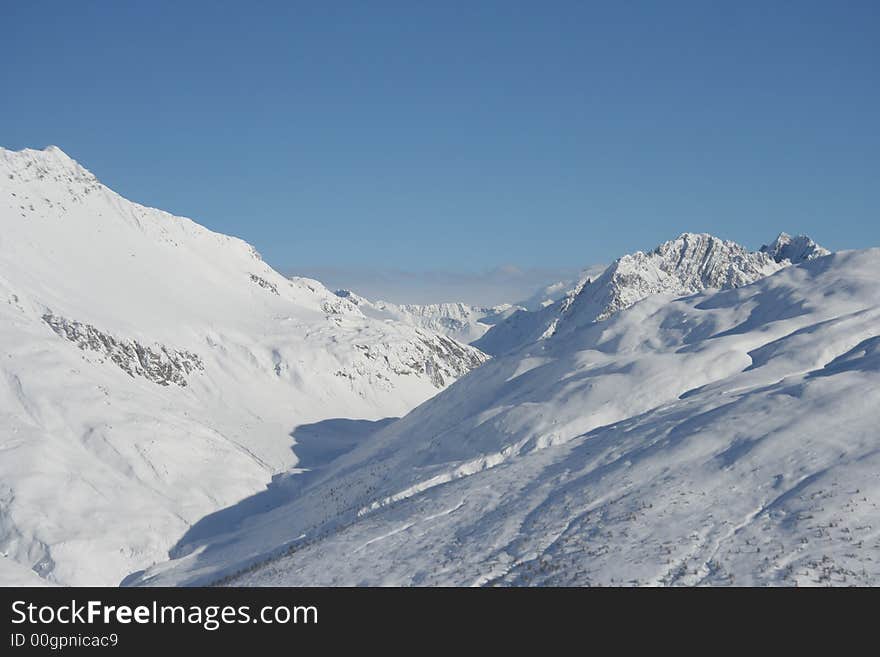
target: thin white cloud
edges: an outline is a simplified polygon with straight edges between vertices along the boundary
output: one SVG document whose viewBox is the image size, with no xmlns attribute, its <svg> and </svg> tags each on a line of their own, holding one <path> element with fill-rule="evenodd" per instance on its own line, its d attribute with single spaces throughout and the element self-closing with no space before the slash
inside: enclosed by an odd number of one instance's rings
<svg viewBox="0 0 880 657">
<path fill-rule="evenodd" d="M 520 268 L 513 265 L 503 265 L 483 272 L 429 271 L 409 271 L 389 268 L 316 266 L 286 269 L 289 275 L 305 276 L 319 280 L 331 289 L 349 289 L 362 296 L 398 303 L 423 303 L 460 302 L 482 305 L 494 305 L 502 303 L 514 303 L 530 297 L 538 290 L 555 282 L 577 278 L 579 270 L 575 268 Z"/>
</svg>

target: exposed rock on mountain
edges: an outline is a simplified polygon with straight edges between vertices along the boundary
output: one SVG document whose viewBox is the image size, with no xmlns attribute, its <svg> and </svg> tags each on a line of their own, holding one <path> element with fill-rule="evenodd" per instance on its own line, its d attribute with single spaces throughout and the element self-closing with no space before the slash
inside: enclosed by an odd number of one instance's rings
<svg viewBox="0 0 880 657">
<path fill-rule="evenodd" d="M 205 370 L 199 355 L 190 352 L 167 348 L 161 344 L 152 349 L 133 340 L 124 341 L 102 332 L 90 325 L 70 320 L 47 313 L 42 318 L 58 335 L 72 342 L 82 349 L 94 351 L 109 359 L 131 376 L 141 376 L 160 385 L 168 385 L 172 383 L 186 387 L 186 378 L 192 372 Z"/>
</svg>

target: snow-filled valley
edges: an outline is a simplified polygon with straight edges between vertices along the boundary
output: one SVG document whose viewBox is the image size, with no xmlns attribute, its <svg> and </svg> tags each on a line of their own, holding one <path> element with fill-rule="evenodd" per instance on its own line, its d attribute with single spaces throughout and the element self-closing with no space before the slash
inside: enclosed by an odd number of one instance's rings
<svg viewBox="0 0 880 657">
<path fill-rule="evenodd" d="M 398 305 L 327 290 L 319 281 L 276 274 L 248 244 L 118 196 L 56 147 L 0 153 L 0 584 L 249 585 L 788 585 L 880 584 L 880 248 L 831 254 L 808 238 L 783 235 L 756 251 L 704 234 L 690 233 L 537 292 L 533 299 L 488 309 L 452 303 Z"/>
</svg>

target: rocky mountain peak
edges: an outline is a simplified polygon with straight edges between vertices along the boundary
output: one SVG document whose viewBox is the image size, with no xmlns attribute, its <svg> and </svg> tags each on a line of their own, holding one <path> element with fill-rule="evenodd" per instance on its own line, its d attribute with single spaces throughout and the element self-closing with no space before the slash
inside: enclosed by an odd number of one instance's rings
<svg viewBox="0 0 880 657">
<path fill-rule="evenodd" d="M 777 262 L 787 261 L 792 264 L 797 264 L 830 254 L 829 250 L 819 245 L 806 235 L 798 235 L 793 237 L 782 231 L 771 244 L 762 246 L 760 251 L 767 254 Z"/>
</svg>

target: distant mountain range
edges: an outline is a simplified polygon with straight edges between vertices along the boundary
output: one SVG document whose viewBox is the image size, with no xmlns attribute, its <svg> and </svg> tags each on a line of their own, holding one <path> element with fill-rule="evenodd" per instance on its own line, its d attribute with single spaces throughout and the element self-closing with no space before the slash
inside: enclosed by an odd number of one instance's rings
<svg viewBox="0 0 880 657">
<path fill-rule="evenodd" d="M 367 316 L 377 319 L 399 322 L 449 336 L 465 343 L 472 342 L 480 337 L 495 324 L 505 319 L 522 307 L 509 304 L 487 307 L 458 303 L 414 304 L 396 304 L 384 301 L 371 301 L 360 296 L 349 290 L 337 290 L 336 295 L 352 303 Z"/>
</svg>

